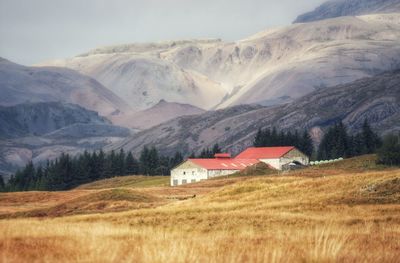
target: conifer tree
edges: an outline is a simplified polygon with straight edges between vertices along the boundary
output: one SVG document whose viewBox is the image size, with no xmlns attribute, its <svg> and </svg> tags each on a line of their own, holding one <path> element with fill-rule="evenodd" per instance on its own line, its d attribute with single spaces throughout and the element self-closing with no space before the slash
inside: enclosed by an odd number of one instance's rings
<svg viewBox="0 0 400 263">
<path fill-rule="evenodd" d="M 126 173 L 129 175 L 138 175 L 139 173 L 139 165 L 138 161 L 134 158 L 131 152 L 128 152 L 125 163 L 126 165 Z"/>
<path fill-rule="evenodd" d="M 312 139 L 309 133 L 305 130 L 300 140 L 299 146 L 298 147 L 300 151 L 301 151 L 308 156 L 312 156 L 313 152 L 314 152 L 314 148 Z"/>
<path fill-rule="evenodd" d="M 254 147 L 261 147 L 263 146 L 265 142 L 264 133 L 262 129 L 260 128 L 259 128 L 254 139 L 253 143 Z"/>
<path fill-rule="evenodd" d="M 2 192 L 6 190 L 5 187 L 5 183 L 2 175 L 0 175 L 0 192 Z"/>
<path fill-rule="evenodd" d="M 148 162 L 149 174 L 152 175 L 157 175 L 157 170 L 160 164 L 160 160 L 157 149 L 153 146 L 150 150 L 149 153 Z"/>
<path fill-rule="evenodd" d="M 372 130 L 366 118 L 365 120 L 362 129 L 362 134 L 364 142 L 364 146 L 365 152 L 362 152 L 366 154 L 371 154 L 376 152 L 377 148 L 379 148 L 380 144 L 380 140 L 378 136 Z"/>
<path fill-rule="evenodd" d="M 391 134 L 386 136 L 385 135 L 382 146 L 378 151 L 378 163 L 384 164 L 387 165 L 400 165 L 400 134 L 398 135 Z"/>
<path fill-rule="evenodd" d="M 116 157 L 116 159 L 117 165 L 116 163 L 117 169 L 117 175 L 121 176 L 126 175 L 125 159 L 126 159 L 125 153 L 123 149 L 121 148 L 119 153 Z"/>
<path fill-rule="evenodd" d="M 107 172 L 107 163 L 106 156 L 102 149 L 101 149 L 98 154 L 97 157 L 96 164 L 98 176 L 99 179 L 106 178 Z"/>
<path fill-rule="evenodd" d="M 150 152 L 147 146 L 145 146 L 141 152 L 140 157 L 140 172 L 144 175 L 150 175 L 149 162 L 150 156 Z"/>
</svg>

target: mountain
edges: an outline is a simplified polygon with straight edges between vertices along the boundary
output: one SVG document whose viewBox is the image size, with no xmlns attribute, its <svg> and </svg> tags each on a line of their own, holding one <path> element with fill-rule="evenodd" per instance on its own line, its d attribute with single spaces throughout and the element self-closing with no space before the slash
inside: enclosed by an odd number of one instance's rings
<svg viewBox="0 0 400 263">
<path fill-rule="evenodd" d="M 95 80 L 70 69 L 51 67 L 28 67 L 16 64 L 4 59 L 0 59 L 0 106 L 11 106 L 24 103 L 49 102 L 63 102 L 77 104 L 87 109 L 96 111 L 101 115 L 111 119 L 126 112 L 132 111 L 125 102 Z"/>
<path fill-rule="evenodd" d="M 89 75 L 117 94 L 136 110 L 143 110 L 156 104 L 162 99 L 172 102 L 188 104 L 205 109 L 219 109 L 244 104 L 280 105 L 292 101 L 316 90 L 350 82 L 400 68 L 400 14 L 381 14 L 356 17 L 343 17 L 303 24 L 297 24 L 268 30 L 236 42 L 225 42 L 218 40 L 206 40 L 172 41 L 159 43 L 133 44 L 99 48 L 82 55 L 69 59 L 46 62 L 40 65 L 64 66 Z"/>
<path fill-rule="evenodd" d="M 318 7 L 313 11 L 298 16 L 294 23 L 302 23 L 332 18 L 344 16 L 355 16 L 369 14 L 387 13 L 391 13 L 400 12 L 400 0 L 332 0 L 324 3 Z"/>
<path fill-rule="evenodd" d="M 121 123 L 121 125 L 128 126 L 129 128 L 141 130 L 147 129 L 154 126 L 181 116 L 194 115 L 200 114 L 205 112 L 205 110 L 199 108 L 188 104 L 174 103 L 168 102 L 164 100 L 160 100 L 159 103 L 148 109 L 131 114 L 115 120 L 115 123 Z"/>
<path fill-rule="evenodd" d="M 400 131 L 400 71 L 397 71 L 355 81 L 349 84 L 318 90 L 291 103 L 285 105 L 270 107 L 242 105 L 194 116 L 181 117 L 139 133 L 132 137 L 111 145 L 110 149 L 118 149 L 123 148 L 128 151 L 133 151 L 137 153 L 146 145 L 154 145 L 165 154 L 172 154 L 176 151 L 181 151 L 187 154 L 192 151 L 199 152 L 202 148 L 211 146 L 215 143 L 219 143 L 223 148 L 233 153 L 237 153 L 252 143 L 255 134 L 259 128 L 274 127 L 288 131 L 309 129 L 315 141 L 319 140 L 325 128 L 341 120 L 348 126 L 350 132 L 358 132 L 366 118 L 374 129 L 381 134 L 393 131 Z"/>
<path fill-rule="evenodd" d="M 193 40 L 191 41 L 174 41 L 158 43 L 136 44 L 99 48 L 71 59 L 46 62 L 39 65 L 50 65 L 70 68 L 93 77 L 121 97 L 134 109 L 138 111 L 151 107 L 163 99 L 172 102 L 191 104 L 203 108 L 208 109 L 217 104 L 223 97 L 227 91 L 218 83 L 197 72 L 192 72 L 177 65 L 161 57 L 162 53 L 179 48 L 193 45 L 208 46 L 213 46 L 220 42 L 217 40 Z"/>
<path fill-rule="evenodd" d="M 103 117 L 99 116 L 97 112 L 91 111 L 77 105 L 59 102 L 41 102 L 22 104 L 8 107 L 0 106 L 0 173 L 7 174 L 26 164 L 28 161 L 32 160 L 36 163 L 42 162 L 48 159 L 54 159 L 64 152 L 73 155 L 83 152 L 85 150 L 98 150 L 112 143 L 116 143 L 133 134 L 129 129 L 113 125 L 108 120 Z"/>
</svg>

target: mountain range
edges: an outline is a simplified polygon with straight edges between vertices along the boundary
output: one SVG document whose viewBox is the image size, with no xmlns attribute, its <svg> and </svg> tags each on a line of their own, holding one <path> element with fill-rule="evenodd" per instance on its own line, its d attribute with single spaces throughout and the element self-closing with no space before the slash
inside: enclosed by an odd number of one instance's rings
<svg viewBox="0 0 400 263">
<path fill-rule="evenodd" d="M 40 65 L 71 68 L 94 78 L 122 98 L 134 109 L 140 110 L 153 106 L 162 99 L 172 102 L 190 104 L 207 110 L 224 108 L 237 105 L 254 103 L 266 105 L 275 105 L 289 102 L 318 89 L 334 86 L 399 68 L 400 64 L 400 13 L 396 14 L 369 15 L 358 17 L 343 17 L 302 24 L 296 24 L 279 28 L 270 29 L 237 42 L 226 42 L 215 40 L 174 41 L 158 43 L 136 44 L 99 48 L 74 58 L 45 62 Z"/>
<path fill-rule="evenodd" d="M 53 158 L 64 152 L 74 155 L 85 150 L 118 150 L 122 148 L 138 154 L 144 145 L 154 145 L 164 154 L 173 154 L 178 150 L 186 154 L 196 152 L 217 142 L 226 149 L 235 153 L 250 145 L 255 132 L 262 127 L 275 127 L 285 130 L 308 130 L 317 144 L 326 127 L 342 119 L 352 133 L 358 131 L 366 118 L 380 134 L 399 130 L 400 50 L 400 0 L 337 0 L 326 2 L 313 11 L 299 16 L 292 25 L 272 28 L 238 41 L 229 42 L 218 39 L 180 40 L 151 43 L 138 43 L 100 47 L 71 58 L 46 61 L 33 66 L 22 66 L 0 57 L 0 173 L 10 173 L 30 160 L 38 162 Z"/>
</svg>

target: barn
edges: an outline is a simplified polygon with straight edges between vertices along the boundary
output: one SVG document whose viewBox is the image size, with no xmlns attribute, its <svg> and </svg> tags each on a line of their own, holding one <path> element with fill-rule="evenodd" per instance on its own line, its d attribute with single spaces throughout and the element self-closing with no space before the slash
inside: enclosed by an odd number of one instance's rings
<svg viewBox="0 0 400 263">
<path fill-rule="evenodd" d="M 303 153 L 295 147 L 290 146 L 288 147 L 255 147 L 249 148 L 244 151 L 237 156 L 236 155 L 236 159 L 256 159 L 269 165 L 274 168 L 278 170 L 284 170 L 288 168 L 291 164 L 300 165 L 309 165 L 309 157 Z"/>
<path fill-rule="evenodd" d="M 228 175 L 235 173 L 255 164 L 259 163 L 259 161 L 255 159 L 241 159 L 231 158 L 231 154 L 216 154 L 214 159 L 189 159 L 185 161 L 176 167 L 171 171 L 171 186 L 176 186 L 189 183 L 193 183 L 221 176 Z"/>
<path fill-rule="evenodd" d="M 171 171 L 171 186 L 176 186 L 184 184 L 193 183 L 221 176 L 233 174 L 261 162 L 268 164 L 272 168 L 279 170 L 289 169 L 293 165 L 309 165 L 309 157 L 295 147 L 291 146 L 289 147 L 253 147 L 247 149 L 234 158 L 232 158 L 230 154 L 224 153 L 215 155 L 215 158 L 211 159 L 189 159 L 180 164 Z"/>
</svg>

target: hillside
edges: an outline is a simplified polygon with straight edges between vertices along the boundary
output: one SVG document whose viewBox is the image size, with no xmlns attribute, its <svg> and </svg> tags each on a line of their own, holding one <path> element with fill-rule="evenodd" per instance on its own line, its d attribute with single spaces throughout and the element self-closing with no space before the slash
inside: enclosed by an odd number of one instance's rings
<svg viewBox="0 0 400 263">
<path fill-rule="evenodd" d="M 104 118 L 99 116 L 97 112 L 89 111 L 77 105 L 59 102 L 42 102 L 40 103 L 26 103 L 8 107 L 0 106 L 0 138 L 12 138 L 37 135 L 43 135 L 68 126 L 79 123 L 84 124 L 110 124 L 110 122 Z"/>
<path fill-rule="evenodd" d="M 382 74 L 375 77 L 362 79 L 349 84 L 318 90 L 293 102 L 286 105 L 274 107 L 267 107 L 246 105 L 234 107 L 222 110 L 208 112 L 201 115 L 182 117 L 141 132 L 117 144 L 112 145 L 112 149 L 118 149 L 122 147 L 126 150 L 131 150 L 138 153 L 144 145 L 154 145 L 164 153 L 173 155 L 177 150 L 187 153 L 194 151 L 200 152 L 203 147 L 211 147 L 214 143 L 218 143 L 225 149 L 234 153 L 238 153 L 252 143 L 258 128 L 274 127 L 286 130 L 310 130 L 314 140 L 318 141 L 325 128 L 341 120 L 348 126 L 350 132 L 358 132 L 366 118 L 374 129 L 381 134 L 400 130 L 400 71 Z"/>
<path fill-rule="evenodd" d="M 294 23 L 302 23 L 332 18 L 344 16 L 353 16 L 369 14 L 386 13 L 393 13 L 400 12 L 400 0 L 331 0 L 324 3 L 313 11 L 298 16 Z"/>
<path fill-rule="evenodd" d="M 0 101 L 0 106 L 12 106 L 25 103 L 50 102 L 60 102 L 76 104 L 84 108 L 98 112 L 100 115 L 112 119 L 114 117 L 126 112 L 130 112 L 129 106 L 113 93 L 95 80 L 70 69 L 53 67 L 28 67 L 16 64 L 4 59 L 0 58 L 0 91 L 2 95 Z"/>
<path fill-rule="evenodd" d="M 18 168 L 25 165 L 28 161 L 32 160 L 37 163 L 56 158 L 62 153 L 68 153 L 74 155 L 85 150 L 98 150 L 109 144 L 117 142 L 131 135 L 133 132 L 126 128 L 113 125 L 103 117 L 99 116 L 97 112 L 87 110 L 77 105 L 59 102 L 41 102 L 37 103 L 28 103 L 7 107 L 0 106 L 0 172 L 7 175 L 5 179 Z"/>
<path fill-rule="evenodd" d="M 99 48 L 82 55 L 68 59 L 44 62 L 39 65 L 47 65 L 67 67 L 91 76 L 125 100 L 129 105 L 137 110 L 142 110 L 156 104 L 162 99 L 172 102 L 190 104 L 203 109 L 220 108 L 243 104 L 258 103 L 265 105 L 275 105 L 289 102 L 316 90 L 350 82 L 365 77 L 400 68 L 400 14 L 383 14 L 356 17 L 343 17 L 303 24 L 296 24 L 279 28 L 270 29 L 236 42 L 225 42 L 218 40 L 201 40 L 173 41 L 157 43 L 131 44 Z"/>
<path fill-rule="evenodd" d="M 77 190 L 50 193 L 40 192 L 0 194 L 1 217 L 8 217 L 8 220 L 0 220 L 0 256 L 11 261 L 57 261 L 70 262 L 82 259 L 91 262 L 105 261 L 166 262 L 244 262 L 396 262 L 399 256 L 400 204 L 399 169 L 354 171 L 345 167 L 363 165 L 363 158 L 348 160 L 348 164 L 335 163 L 341 167 L 321 167 L 317 170 L 309 169 L 293 172 L 284 176 L 249 176 L 219 179 L 173 188 L 168 187 L 124 188 L 89 190 Z"/>
</svg>

